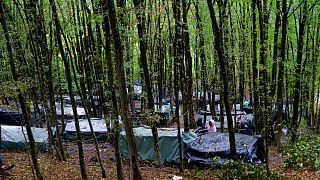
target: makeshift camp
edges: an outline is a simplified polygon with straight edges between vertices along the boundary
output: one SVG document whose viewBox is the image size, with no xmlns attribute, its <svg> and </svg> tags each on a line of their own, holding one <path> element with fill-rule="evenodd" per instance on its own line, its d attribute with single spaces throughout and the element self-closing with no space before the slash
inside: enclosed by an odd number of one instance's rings
<svg viewBox="0 0 320 180">
<path fill-rule="evenodd" d="M 18 112 L 12 112 L 0 111 L 0 122 L 1 124 L 14 125 L 21 125 L 21 122 L 22 114 Z"/>
<path fill-rule="evenodd" d="M 108 131 L 105 120 L 104 119 L 94 118 L 90 118 L 93 128 L 93 130 L 97 138 L 97 139 L 102 141 L 107 139 L 107 134 L 106 134 Z M 92 140 L 93 138 L 90 128 L 88 119 L 79 119 L 79 122 L 81 134 L 84 140 Z M 76 134 L 75 122 L 72 120 L 71 120 L 67 122 L 64 133 L 63 134 L 64 139 L 71 140 L 75 140 L 77 139 Z"/>
<path fill-rule="evenodd" d="M 239 122 L 238 124 L 239 128 L 245 128 L 250 127 L 248 128 L 253 128 L 255 122 L 255 118 L 254 118 L 253 114 L 246 114 L 244 115 L 240 115 L 238 118 L 238 122 Z"/>
<path fill-rule="evenodd" d="M 68 104 L 65 104 L 64 107 L 64 116 L 72 118 L 73 116 L 73 114 L 72 105 Z M 85 118 L 85 112 L 84 108 L 80 107 L 75 108 L 77 109 L 78 116 L 81 118 Z M 58 117 L 62 116 L 61 104 L 56 102 L 55 104 L 56 106 L 56 113 Z"/>
<path fill-rule="evenodd" d="M 233 126 L 234 128 L 236 127 L 239 131 L 240 132 L 248 135 L 252 135 L 254 131 L 254 127 L 255 119 L 253 115 L 254 114 L 243 114 L 241 115 L 237 115 L 237 122 L 235 125 L 234 114 L 232 117 L 233 122 Z M 220 122 L 216 120 L 220 120 L 220 117 L 216 117 L 215 121 L 215 125 L 217 129 L 221 129 L 221 122 Z M 228 129 L 228 123 L 227 118 L 228 117 L 224 116 L 224 129 Z M 208 127 L 208 124 L 211 119 L 212 121 L 212 116 L 207 116 L 206 119 L 205 127 Z M 204 121 L 204 116 L 199 114 L 196 115 L 196 120 L 202 119 L 200 120 Z"/>
<path fill-rule="evenodd" d="M 249 107 L 244 107 L 243 110 L 246 114 L 253 114 L 253 108 Z"/>
<path fill-rule="evenodd" d="M 212 162 L 220 163 L 224 163 L 226 160 L 231 159 L 230 147 L 229 138 L 229 133 L 209 133 L 201 136 L 196 137 L 192 142 L 188 144 L 188 146 L 184 152 L 184 156 L 188 163 L 204 165 L 214 163 Z M 244 162 L 262 162 L 263 158 L 263 153 L 262 140 L 261 136 L 251 136 L 237 133 L 235 134 L 236 146 L 236 151 L 240 159 Z"/>
<path fill-rule="evenodd" d="M 28 149 L 29 144 L 25 127 L 19 126 L 15 126 L 1 125 L 1 149 L 10 150 L 21 150 Z M 44 151 L 48 149 L 48 133 L 46 128 L 36 128 L 32 127 L 32 131 L 38 150 L 42 150 Z M 54 128 L 52 132 L 55 132 Z"/>
<path fill-rule="evenodd" d="M 156 105 L 154 105 L 155 110 L 155 114 L 157 114 L 161 117 L 160 121 L 160 125 L 168 125 L 169 119 L 170 117 L 173 113 L 175 111 L 176 107 L 174 106 L 172 107 L 173 111 L 173 112 L 171 112 L 170 103 L 169 103 L 165 105 L 160 106 L 162 107 L 158 109 L 158 106 Z"/>
<path fill-rule="evenodd" d="M 175 163 L 179 162 L 179 150 L 177 134 L 177 129 L 173 128 L 162 128 L 158 130 L 158 136 L 161 160 L 161 162 L 175 162 Z M 138 156 L 140 160 L 154 160 L 154 151 L 152 133 L 150 128 L 139 127 L 133 129 L 136 141 L 137 148 L 138 152 Z M 126 135 L 124 131 L 122 131 L 119 138 L 120 140 L 120 151 L 123 157 L 129 158 L 129 154 L 128 147 L 126 139 Z M 194 135 L 190 133 L 182 133 L 183 147 L 186 147 L 188 143 L 194 139 Z"/>
</svg>

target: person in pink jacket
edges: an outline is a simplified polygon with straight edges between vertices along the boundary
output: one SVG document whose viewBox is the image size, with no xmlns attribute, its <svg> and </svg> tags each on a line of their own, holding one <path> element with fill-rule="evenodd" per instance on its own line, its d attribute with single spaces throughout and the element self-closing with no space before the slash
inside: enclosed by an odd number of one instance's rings
<svg viewBox="0 0 320 180">
<path fill-rule="evenodd" d="M 217 132 L 216 127 L 213 120 L 210 120 L 209 123 L 208 129 L 207 127 L 209 133 L 216 132 Z"/>
</svg>

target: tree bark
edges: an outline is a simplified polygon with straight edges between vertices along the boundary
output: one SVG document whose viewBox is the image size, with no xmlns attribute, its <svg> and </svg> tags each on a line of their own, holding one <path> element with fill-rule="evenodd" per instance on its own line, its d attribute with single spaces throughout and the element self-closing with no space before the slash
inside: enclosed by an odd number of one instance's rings
<svg viewBox="0 0 320 180">
<path fill-rule="evenodd" d="M 30 153 L 33 165 L 33 167 L 35 170 L 37 177 L 39 180 L 43 180 L 44 179 L 42 173 L 38 164 L 38 160 L 37 157 L 35 140 L 32 133 L 30 112 L 27 105 L 26 101 L 21 92 L 20 88 L 17 88 L 18 98 L 22 111 L 24 121 L 26 125 L 26 129 L 29 142 L 30 146 Z M 5 37 L 7 50 L 8 52 L 9 62 L 12 75 L 13 78 L 17 86 L 18 80 L 19 82 L 19 77 L 16 71 L 16 69 L 14 59 L 13 49 L 10 40 L 9 30 L 6 22 L 4 8 L 4 1 L 0 0 L 0 21 L 3 31 L 3 33 Z"/>
<path fill-rule="evenodd" d="M 78 115 L 76 107 L 77 107 L 74 97 L 74 94 L 72 84 L 72 78 L 71 74 L 70 69 L 71 68 L 64 51 L 64 48 L 62 43 L 61 32 L 62 31 L 56 7 L 55 0 L 50 0 L 50 3 L 52 10 L 56 28 L 56 35 L 59 48 L 62 59 L 64 61 L 66 77 L 68 85 L 68 89 L 70 98 L 71 101 L 73 114 L 75 123 L 77 138 L 77 143 L 79 152 L 79 156 L 80 170 L 82 179 L 88 179 L 85 165 L 83 147 L 82 142 L 82 138 L 80 132 L 80 128 Z"/>
<path fill-rule="evenodd" d="M 259 88 L 258 73 L 258 69 L 257 50 L 257 37 L 256 18 L 256 1 L 258 0 L 252 0 L 252 35 L 253 40 L 252 44 L 253 48 L 253 58 L 252 62 L 253 74 L 253 95 L 254 101 L 253 103 L 254 115 L 256 119 L 255 125 L 256 131 L 257 133 L 258 131 L 258 122 L 260 117 L 259 112 L 259 103 L 260 105 L 259 98 L 259 93 L 258 86 Z"/>
<path fill-rule="evenodd" d="M 278 148 L 280 147 L 281 131 L 281 125 L 283 117 L 283 81 L 284 71 L 284 67 L 286 48 L 287 28 L 287 21 L 288 15 L 287 4 L 287 0 L 282 0 L 282 28 L 281 43 L 280 62 L 279 60 L 277 87 L 277 105 L 278 109 L 277 113 L 277 117 L 275 125 L 275 130 L 276 128 L 275 135 L 275 139 L 276 143 L 275 143 Z"/>
<path fill-rule="evenodd" d="M 301 12 L 301 17 L 299 21 L 299 29 L 297 45 L 297 62 L 295 72 L 295 78 L 294 99 L 293 107 L 292 126 L 292 132 L 291 141 L 294 142 L 297 140 L 297 129 L 299 124 L 298 121 L 299 108 L 300 98 L 301 74 L 301 67 L 303 52 L 304 42 L 305 28 L 308 15 L 307 10 L 308 12 L 308 9 L 307 2 L 304 2 L 303 9 Z"/>
<path fill-rule="evenodd" d="M 141 180 L 142 176 L 140 171 L 140 167 L 138 159 L 138 155 L 136 146 L 135 139 L 132 127 L 131 119 L 129 115 L 128 104 L 128 97 L 126 89 L 126 82 L 124 70 L 123 59 L 123 54 L 121 42 L 117 24 L 116 14 L 114 1 L 109 0 L 107 3 L 108 12 L 110 23 L 110 27 L 111 27 L 115 53 L 117 62 L 116 63 L 116 70 L 120 97 L 120 101 L 122 113 L 122 117 L 124 121 L 124 123 L 126 134 L 130 156 L 131 166 L 133 173 L 133 180 Z"/>
<path fill-rule="evenodd" d="M 219 61 L 220 69 L 220 75 L 223 81 L 223 93 L 224 99 L 227 118 L 230 146 L 231 155 L 232 159 L 237 159 L 236 150 L 235 138 L 235 134 L 233 126 L 233 122 L 231 114 L 231 109 L 229 103 L 228 78 L 227 71 L 225 63 L 227 62 L 227 61 L 223 47 L 223 43 L 221 31 L 218 25 L 213 5 L 211 0 L 207 0 L 208 7 L 210 12 L 210 16 L 212 24 L 213 33 L 215 42 L 214 45 Z"/>
<path fill-rule="evenodd" d="M 184 45 L 184 49 L 186 64 L 186 73 L 187 85 L 185 89 L 186 91 L 186 101 L 187 101 L 185 105 L 187 106 L 187 117 L 188 121 L 185 122 L 188 122 L 191 126 L 191 128 L 195 129 L 196 127 L 196 122 L 193 115 L 193 111 L 192 94 L 193 86 L 192 67 L 192 59 L 190 47 L 190 41 L 189 34 L 188 19 L 187 17 L 188 13 L 188 7 L 187 0 L 182 0 L 183 14 L 182 13 L 183 21 L 183 33 Z M 202 40 L 203 42 L 203 37 Z M 204 58 L 206 57 L 201 57 Z"/>
<path fill-rule="evenodd" d="M 140 53 L 140 63 L 142 66 L 144 79 L 147 93 L 148 103 L 148 110 L 152 112 L 149 113 L 153 114 L 154 112 L 154 101 L 152 91 L 152 85 L 149 73 L 147 58 L 147 48 L 145 32 L 145 21 L 144 10 L 145 8 L 143 4 L 146 3 L 142 0 L 133 0 L 134 4 L 136 8 L 140 9 L 140 13 L 136 13 L 137 19 L 139 20 L 138 27 L 138 33 L 140 40 L 140 47 L 139 45 Z M 155 162 L 160 163 L 160 156 L 158 140 L 158 134 L 156 124 L 156 122 L 152 122 L 151 126 L 153 138 L 154 150 L 154 158 Z"/>
<path fill-rule="evenodd" d="M 271 98 L 273 98 L 275 94 L 276 90 L 276 80 L 278 60 L 279 55 L 278 52 L 278 39 L 280 23 L 281 19 L 280 18 L 281 11 L 280 6 L 280 0 L 277 0 L 276 3 L 276 17 L 275 22 L 274 37 L 273 54 L 272 74 L 272 79 L 271 94 Z"/>
<path fill-rule="evenodd" d="M 109 89 L 111 93 L 112 108 L 113 114 L 114 124 L 114 140 L 115 152 L 117 171 L 117 176 L 118 180 L 124 180 L 124 174 L 122 168 L 122 161 L 120 152 L 119 141 L 119 132 L 120 134 L 119 120 L 118 115 L 120 114 L 118 108 L 115 88 L 114 77 L 114 66 L 112 61 L 111 50 L 111 45 L 110 47 L 111 41 L 111 36 L 109 19 L 107 15 L 107 8 L 106 4 L 107 4 L 106 0 L 103 0 L 103 6 L 102 6 L 104 14 L 103 25 L 104 23 L 103 27 L 105 38 L 106 43 L 105 44 L 106 57 L 108 78 Z"/>
<path fill-rule="evenodd" d="M 179 169 L 181 173 L 183 170 L 183 165 L 182 146 L 182 142 L 180 126 L 179 109 L 179 91 L 181 88 L 181 86 L 179 90 L 179 85 L 181 72 L 179 67 L 181 64 L 183 57 L 183 52 L 182 35 L 181 14 L 181 1 L 179 0 L 175 0 L 173 4 L 173 10 L 175 22 L 175 31 L 174 46 L 173 44 L 174 50 L 174 85 L 175 103 L 176 107 L 175 114 L 175 118 L 177 122 L 177 129 L 178 131 L 177 138 L 178 136 L 179 153 L 180 168 Z"/>
</svg>

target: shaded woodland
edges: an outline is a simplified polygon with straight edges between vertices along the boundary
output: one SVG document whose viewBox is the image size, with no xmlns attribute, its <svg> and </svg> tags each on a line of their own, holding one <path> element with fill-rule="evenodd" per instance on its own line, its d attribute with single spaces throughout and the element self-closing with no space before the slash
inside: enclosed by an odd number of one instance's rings
<svg viewBox="0 0 320 180">
<path fill-rule="evenodd" d="M 318 170 L 320 154 L 316 148 L 320 142 L 320 106 L 319 102 L 320 82 L 319 69 L 320 35 L 320 2 L 316 0 L 240 0 L 236 1 L 220 0 L 215 1 L 183 0 L 6 0 L 0 0 L 0 97 L 0 109 L 8 108 L 21 113 L 20 125 L 25 127 L 29 143 L 27 152 L 33 177 L 37 179 L 48 179 L 56 177 L 44 168 L 43 155 L 37 149 L 32 131 L 32 127 L 47 128 L 49 142 L 47 152 L 60 162 L 70 162 L 69 142 L 64 140 L 61 135 L 68 120 L 64 115 L 64 103 L 69 104 L 76 131 L 76 142 L 72 143 L 76 150 L 70 161 L 78 163 L 76 168 L 77 178 L 90 179 L 94 173 L 96 178 L 108 178 L 110 172 L 117 172 L 112 178 L 123 179 L 141 179 L 146 178 L 146 162 L 140 161 L 133 128 L 146 125 L 152 130 L 154 161 L 149 165 L 159 171 L 173 166 L 176 172 L 169 172 L 187 179 L 204 179 L 211 174 L 207 169 L 199 170 L 202 174 L 197 177 L 190 175 L 198 171 L 184 160 L 183 151 L 182 132 L 193 132 L 197 127 L 197 115 L 201 114 L 205 124 L 211 117 L 220 123 L 219 132 L 228 133 L 231 157 L 237 164 L 236 135 L 241 131 L 237 124 L 238 110 L 251 109 L 255 120 L 251 135 L 260 135 L 263 144 L 264 158 L 258 169 L 255 165 L 231 164 L 229 168 L 246 171 L 251 168 L 257 168 L 259 172 L 254 176 L 242 176 L 248 178 L 271 179 L 278 176 L 265 176 L 273 173 L 273 156 L 285 156 L 285 164 L 287 168 L 297 167 Z M 168 105 L 170 114 L 165 121 L 165 127 L 177 127 L 177 137 L 179 144 L 179 163 L 172 165 L 162 164 L 159 145 L 158 130 L 164 117 L 159 112 L 164 104 Z M 109 131 L 108 145 L 112 147 L 113 167 L 103 158 L 107 155 L 101 149 L 105 142 L 100 142 L 96 136 L 90 118 L 105 118 Z M 89 145 L 82 137 L 79 122 L 84 118 L 88 120 L 93 139 Z M 121 158 L 119 138 L 120 131 L 125 131 L 129 154 L 129 161 Z M 95 163 L 98 168 L 88 168 L 87 151 L 89 146 L 97 159 Z M 222 174 L 220 178 L 233 178 L 236 174 L 223 177 L 223 168 L 211 166 L 213 172 L 218 171 Z M 274 170 L 281 177 L 293 177 L 280 171 Z M 60 106 L 62 113 L 58 117 L 56 106 Z M 83 114 L 79 113 L 78 107 L 83 108 Z M 311 176 L 320 178 L 318 173 Z M 306 156 L 300 155 L 308 151 Z"/>
</svg>

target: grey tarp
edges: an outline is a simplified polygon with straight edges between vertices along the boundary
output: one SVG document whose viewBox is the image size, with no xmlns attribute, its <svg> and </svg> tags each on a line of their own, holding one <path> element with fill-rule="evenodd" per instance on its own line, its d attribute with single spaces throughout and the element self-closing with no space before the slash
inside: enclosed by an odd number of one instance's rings
<svg viewBox="0 0 320 180">
<path fill-rule="evenodd" d="M 105 120 L 103 119 L 95 118 L 91 118 L 90 117 L 93 128 L 93 129 L 98 140 L 106 140 L 107 138 L 107 133 L 108 131 Z M 79 119 L 79 122 L 81 134 L 84 140 L 89 140 L 93 139 L 90 128 L 89 123 L 87 119 Z M 71 140 L 75 140 L 77 139 L 76 134 L 75 122 L 72 120 L 71 120 L 67 122 L 64 133 L 63 134 L 64 139 Z"/>
<path fill-rule="evenodd" d="M 159 145 L 160 150 L 161 162 L 179 162 L 179 149 L 177 135 L 177 129 L 173 128 L 162 128 L 158 129 Z M 154 151 L 152 133 L 150 128 L 139 127 L 133 129 L 136 141 L 137 148 L 138 152 L 138 156 L 140 160 L 154 160 Z M 120 152 L 125 158 L 129 157 L 128 147 L 127 145 L 126 136 L 123 130 L 120 134 Z M 182 133 L 183 147 L 187 147 L 185 146 L 194 139 L 193 135 L 190 133 Z"/>
<path fill-rule="evenodd" d="M 229 138 L 229 133 L 221 133 L 211 133 L 205 134 L 196 138 L 189 144 L 184 153 L 186 159 L 188 163 L 199 164 L 211 164 L 215 159 L 215 162 L 223 163 L 226 159 L 231 159 L 230 147 Z M 235 134 L 236 146 L 236 151 L 240 158 L 244 162 L 255 162 L 263 160 L 263 153 L 262 140 L 261 136 L 251 136 L 237 133 Z"/>
<path fill-rule="evenodd" d="M 27 135 L 25 127 L 19 126 L 15 126 L 1 125 L 1 149 L 9 150 L 18 149 L 20 150 L 27 149 L 29 144 Z M 32 127 L 32 131 L 36 144 L 36 145 L 39 150 L 47 150 L 48 146 L 48 133 L 46 128 L 36 128 Z M 53 128 L 53 132 L 55 131 Z"/>
</svg>

